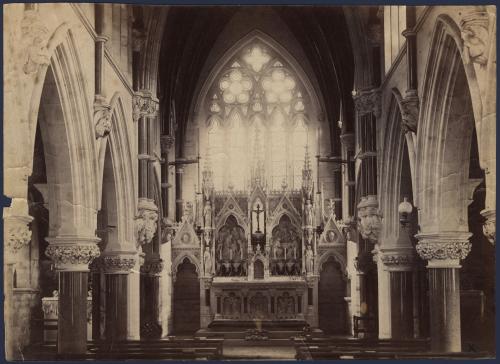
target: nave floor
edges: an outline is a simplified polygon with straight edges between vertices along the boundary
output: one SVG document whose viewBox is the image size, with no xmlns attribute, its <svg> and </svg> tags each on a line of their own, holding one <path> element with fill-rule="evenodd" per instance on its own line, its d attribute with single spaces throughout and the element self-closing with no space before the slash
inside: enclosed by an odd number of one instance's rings
<svg viewBox="0 0 500 364">
<path fill-rule="evenodd" d="M 239 343 L 233 343 L 229 340 L 226 340 L 223 345 L 223 360 L 236 360 L 240 359 L 249 360 L 260 360 L 264 359 L 275 360 L 295 360 L 296 351 L 293 344 L 277 346 L 261 345 L 256 344 L 252 345 L 242 345 Z"/>
</svg>

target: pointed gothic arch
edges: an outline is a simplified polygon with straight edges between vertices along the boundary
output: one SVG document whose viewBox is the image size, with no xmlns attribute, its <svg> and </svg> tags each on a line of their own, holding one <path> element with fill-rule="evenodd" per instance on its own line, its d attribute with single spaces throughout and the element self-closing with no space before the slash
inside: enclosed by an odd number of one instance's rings
<svg viewBox="0 0 500 364">
<path fill-rule="evenodd" d="M 422 101 L 417 134 L 416 183 L 417 205 L 422 212 L 420 222 L 423 230 L 429 232 L 442 230 L 467 232 L 467 225 L 463 223 L 467 221 L 467 208 L 471 194 L 475 187 L 475 182 L 468 179 L 469 152 L 471 144 L 472 133 L 481 114 L 481 102 L 478 85 L 473 66 L 464 62 L 464 58 L 459 28 L 448 16 L 440 15 L 437 20 L 434 30 L 424 79 Z M 443 222 L 442 226 L 436 226 L 436 222 Z M 460 202 L 450 208 L 456 201 Z M 458 101 L 459 96 L 464 100 Z"/>
<path fill-rule="evenodd" d="M 94 238 L 95 234 L 97 209 L 99 204 L 98 187 L 100 183 L 98 178 L 99 168 L 95 152 L 96 146 L 90 106 L 87 100 L 87 86 L 83 73 L 79 54 L 72 31 L 67 23 L 63 23 L 54 31 L 47 44 L 47 52 L 51 55 L 50 64 L 41 66 L 37 73 L 29 107 L 29 126 L 37 125 L 39 112 L 45 112 L 41 104 L 43 93 L 48 92 L 54 96 L 58 103 L 60 112 L 51 108 L 55 112 L 59 112 L 57 119 L 52 119 L 52 124 L 46 124 L 43 131 L 46 140 L 53 140 L 57 144 L 59 152 L 54 154 L 54 162 L 50 163 L 55 170 L 64 170 L 64 173 L 54 173 L 54 183 L 60 186 L 57 190 L 49 190 L 49 200 L 61 207 L 51 209 L 53 218 L 49 235 L 53 237 L 60 235 L 70 235 L 76 232 L 61 231 L 61 222 L 62 216 L 74 224 L 63 224 L 67 227 L 79 228 L 78 235 Z M 32 128 L 32 136 L 29 141 L 33 142 L 36 128 Z M 61 201 L 69 201 L 71 205 L 65 204 Z"/>
</svg>

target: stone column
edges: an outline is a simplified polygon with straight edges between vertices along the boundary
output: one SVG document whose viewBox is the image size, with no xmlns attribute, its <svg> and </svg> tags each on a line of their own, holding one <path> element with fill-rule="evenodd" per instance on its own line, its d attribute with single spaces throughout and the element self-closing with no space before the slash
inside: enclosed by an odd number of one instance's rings
<svg viewBox="0 0 500 364">
<path fill-rule="evenodd" d="M 105 301 L 106 303 L 105 326 L 105 337 L 107 341 L 122 341 L 127 339 L 128 333 L 128 284 L 127 279 L 131 269 L 134 267 L 136 261 L 135 256 L 135 252 L 128 254 L 120 253 L 122 254 L 107 253 L 102 259 L 104 268 L 106 293 Z"/>
<path fill-rule="evenodd" d="M 415 235 L 419 240 L 416 249 L 421 258 L 428 261 L 427 267 L 429 271 L 430 328 L 431 344 L 431 350 L 437 352 L 461 352 L 460 311 L 460 287 L 459 276 L 460 260 L 465 258 L 471 250 L 471 244 L 468 240 L 472 234 L 465 232 L 447 232 L 445 233 L 423 233 Z"/>
<path fill-rule="evenodd" d="M 47 238 L 49 245 L 46 250 L 45 254 L 54 261 L 55 267 L 59 272 L 59 306 L 58 329 L 58 354 L 82 354 L 86 352 L 87 346 L 87 307 L 89 263 L 101 253 L 96 243 L 101 239 L 94 237 L 66 237 Z"/>
<path fill-rule="evenodd" d="M 101 284 L 102 262 L 100 257 L 93 260 L 89 266 L 90 272 L 92 279 L 92 288 L 91 286 L 92 294 L 92 340 L 97 341 L 101 339 Z"/>
<path fill-rule="evenodd" d="M 200 279 L 200 328 L 207 328 L 212 320 L 211 309 L 211 305 L 206 305 L 210 299 L 210 295 L 212 278 L 210 277 L 204 277 Z M 243 310 L 241 310 L 241 314 L 243 315 Z M 243 306 L 243 298 L 241 304 Z M 205 295 L 209 293 L 208 297 Z"/>
<path fill-rule="evenodd" d="M 176 198 L 176 221 L 181 221 L 181 219 L 183 215 L 183 206 L 182 185 L 183 181 L 181 180 L 183 179 L 184 167 L 181 165 L 176 165 L 175 174 L 176 178 L 175 182 Z"/>
<path fill-rule="evenodd" d="M 395 339 L 408 339 L 413 338 L 413 272 L 414 254 L 412 248 L 397 248 L 393 249 L 388 249 L 384 250 L 381 259 L 390 275 L 390 303 L 391 311 L 390 315 L 391 329 L 391 337 Z"/>
<path fill-rule="evenodd" d="M 13 304 L 14 297 L 13 286 L 13 277 L 14 265 L 19 258 L 19 252 L 29 244 L 31 239 L 31 232 L 28 226 L 33 219 L 30 215 L 16 216 L 11 215 L 9 209 L 6 208 L 4 222 L 4 306 L 5 338 L 5 354 L 7 360 L 12 360 L 18 358 L 17 347 L 18 349 L 18 338 L 14 330 L 15 325 L 13 321 L 15 308 Z"/>
<path fill-rule="evenodd" d="M 141 267 L 141 287 L 140 291 L 141 301 L 141 338 L 150 339 L 160 339 L 162 332 L 162 328 L 160 324 L 160 292 L 159 288 L 160 276 L 164 266 L 162 260 L 158 257 L 150 257 Z"/>
</svg>

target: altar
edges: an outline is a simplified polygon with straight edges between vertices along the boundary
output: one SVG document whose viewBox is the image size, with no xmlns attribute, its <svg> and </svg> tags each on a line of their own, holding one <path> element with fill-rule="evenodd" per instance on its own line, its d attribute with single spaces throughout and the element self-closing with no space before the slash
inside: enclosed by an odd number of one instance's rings
<svg viewBox="0 0 500 364">
<path fill-rule="evenodd" d="M 287 280 L 277 279 L 271 279 L 264 281 L 248 280 L 244 279 L 230 280 L 222 278 L 215 278 L 212 284 L 215 311 L 214 320 L 241 320 L 245 321 L 258 320 L 266 321 L 281 320 L 305 320 L 304 312 L 308 312 L 304 306 L 307 302 L 307 285 L 304 279 Z"/>
<path fill-rule="evenodd" d="M 182 222 L 177 228 L 172 246 L 172 276 L 174 280 L 181 264 L 194 263 L 199 279 L 199 312 L 200 328 L 204 329 L 220 324 L 242 325 L 253 322 L 309 324 L 313 328 L 318 327 L 318 285 L 322 263 L 332 256 L 341 262 L 346 250 L 345 240 L 336 222 L 333 202 L 328 212 L 324 211 L 322 192 L 315 193 L 309 157 L 306 150 L 301 189 L 290 189 L 284 184 L 281 190 L 267 190 L 262 170 L 251 173 L 255 177 L 247 190 L 239 191 L 232 189 L 217 192 L 212 185 L 213 173 L 208 167 L 203 172 L 202 188 L 193 204 L 186 206 Z M 176 293 L 174 292 L 174 311 L 176 306 Z M 185 300 L 177 305 L 187 306 Z"/>
</svg>

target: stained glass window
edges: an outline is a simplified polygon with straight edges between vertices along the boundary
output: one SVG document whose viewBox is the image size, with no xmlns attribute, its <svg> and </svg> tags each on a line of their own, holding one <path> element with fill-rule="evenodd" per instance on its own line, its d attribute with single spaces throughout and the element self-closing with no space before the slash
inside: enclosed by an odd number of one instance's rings
<svg viewBox="0 0 500 364">
<path fill-rule="evenodd" d="M 207 104 L 207 110 L 209 114 L 208 139 L 208 151 L 214 173 L 214 184 L 216 189 L 225 189 L 231 186 L 239 191 L 245 189 L 252 177 L 252 168 L 259 160 L 264 168 L 265 184 L 271 189 L 279 189 L 285 184 L 295 189 L 300 188 L 300 181 L 308 129 L 308 112 L 309 96 L 304 91 L 303 86 L 286 61 L 282 57 L 267 46 L 257 41 L 253 44 L 240 50 L 223 68 L 210 89 Z"/>
</svg>

